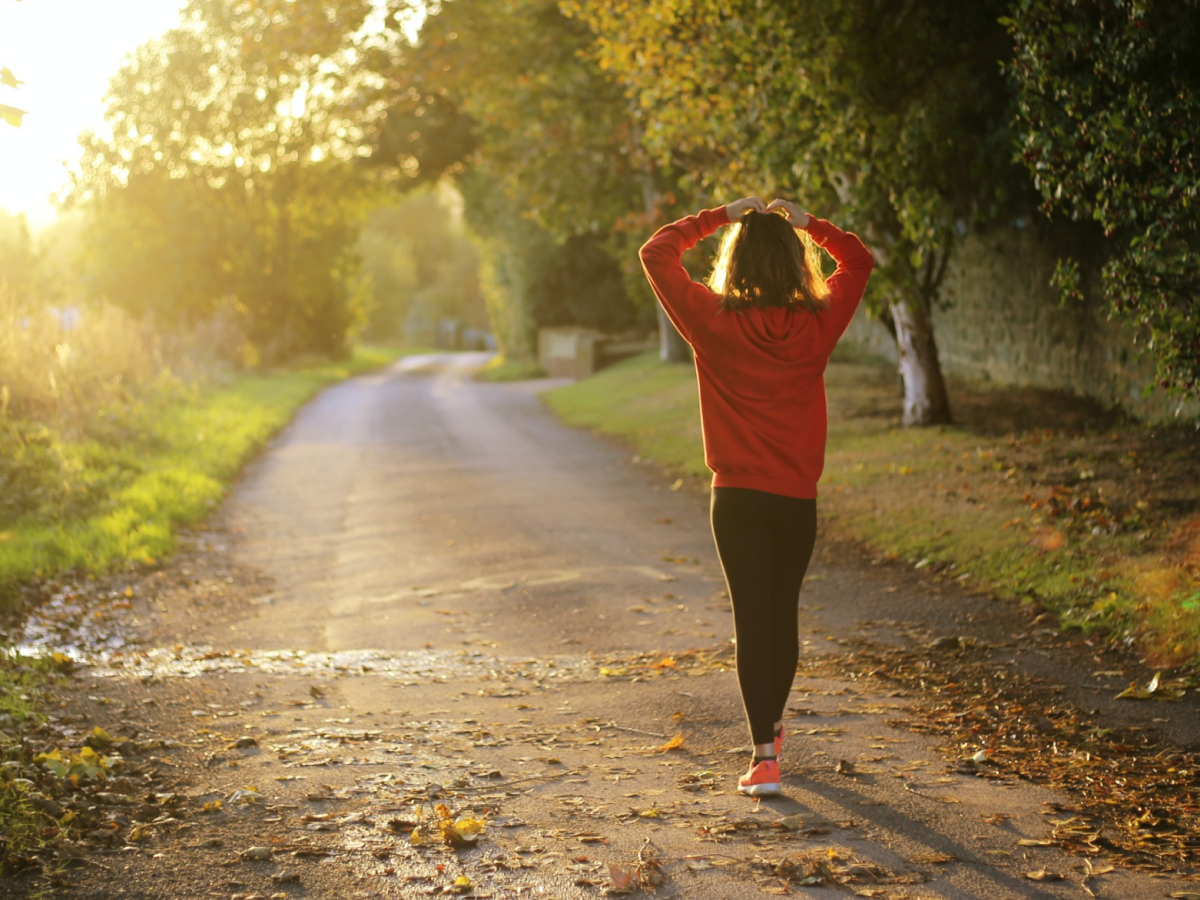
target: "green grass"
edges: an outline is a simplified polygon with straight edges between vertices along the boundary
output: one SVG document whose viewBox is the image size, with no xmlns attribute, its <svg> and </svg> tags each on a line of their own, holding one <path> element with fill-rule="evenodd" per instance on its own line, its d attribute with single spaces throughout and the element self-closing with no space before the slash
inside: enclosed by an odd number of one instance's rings
<svg viewBox="0 0 1200 900">
<path fill-rule="evenodd" d="M 1105 627 L 1114 638 L 1135 637 L 1153 662 L 1164 665 L 1200 660 L 1200 590 L 1194 537 L 1191 551 L 1173 536 L 1199 534 L 1200 521 L 1165 512 L 1143 522 L 1137 487 L 1122 467 L 1128 460 L 1112 447 L 1145 446 L 1155 435 L 1131 424 L 1116 432 L 1051 435 L 1046 431 L 994 435 L 959 426 L 900 429 L 894 372 L 870 364 L 834 362 L 827 373 L 830 421 L 825 474 L 821 483 L 821 518 L 835 533 L 862 542 L 881 555 L 908 562 L 938 578 L 1003 597 L 1035 603 L 1055 613 L 1064 627 Z M 649 355 L 624 362 L 590 379 L 549 392 L 543 399 L 566 423 L 621 438 L 640 454 L 676 474 L 705 477 L 695 377 L 691 366 L 666 365 Z M 984 388 L 957 383 L 954 394 L 984 408 L 995 401 Z M 1186 494 L 1196 479 L 1195 463 L 1185 463 L 1176 476 Z M 1073 481 L 1084 465 L 1096 467 L 1095 481 Z M 1117 528 L 1097 527 L 1115 521 Z"/>
<path fill-rule="evenodd" d="M 29 853 L 45 843 L 37 816 L 28 799 L 34 783 L 25 777 L 31 764 L 30 755 L 21 742 L 21 734 L 44 719 L 37 707 L 45 687 L 52 677 L 57 663 L 52 658 L 36 659 L 0 652 L 0 762 L 5 763 L 0 769 L 0 875 L 19 869 Z"/>
<path fill-rule="evenodd" d="M 704 462 L 698 412 L 695 373 L 691 365 L 661 364 L 653 353 L 623 361 L 593 377 L 542 394 L 544 401 L 568 425 L 596 430 L 626 440 L 643 459 L 682 475 L 708 478 L 711 474 Z"/>
<path fill-rule="evenodd" d="M 483 367 L 474 376 L 475 380 L 485 382 L 506 382 L 540 378 L 545 377 L 545 373 L 536 360 L 524 358 L 509 359 L 498 353 Z"/>
<path fill-rule="evenodd" d="M 32 423 L 9 423 L 0 436 L 4 453 L 19 464 L 13 484 L 33 485 L 16 514 L 0 522 L 0 603 L 14 600 L 20 583 L 69 569 L 98 574 L 126 561 L 150 563 L 172 550 L 177 527 L 198 521 L 219 501 L 228 483 L 250 457 L 323 386 L 387 363 L 401 354 L 394 349 L 362 347 L 344 362 L 312 364 L 291 370 L 237 376 L 223 385 L 182 387 L 145 400 L 113 430 L 72 437 Z"/>
</svg>

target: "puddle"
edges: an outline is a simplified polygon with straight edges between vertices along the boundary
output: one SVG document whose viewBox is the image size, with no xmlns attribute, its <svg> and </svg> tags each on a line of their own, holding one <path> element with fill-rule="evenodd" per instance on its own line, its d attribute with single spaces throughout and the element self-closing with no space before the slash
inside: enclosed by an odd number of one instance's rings
<svg viewBox="0 0 1200 900">
<path fill-rule="evenodd" d="M 116 590 L 97 591 L 93 588 L 71 585 L 55 593 L 28 613 L 21 627 L 12 637 L 9 652 L 25 656 L 42 657 L 58 654 L 68 657 L 77 663 L 90 664 L 125 652 L 136 640 L 130 615 L 132 594 Z"/>
<path fill-rule="evenodd" d="M 377 675 L 397 679 L 412 679 L 426 682 L 473 676 L 487 680 L 520 677 L 537 680 L 576 677 L 595 670 L 594 664 L 584 658 L 545 660 L 522 658 L 502 658 L 475 652 L 425 651 L 399 653 L 367 649 L 328 652 L 297 650 L 221 650 L 203 646 L 178 646 L 169 648 L 138 648 L 108 654 L 102 659 L 81 660 L 91 666 L 90 674 L 100 677 L 138 677 L 189 678 L 207 674 L 252 672 L 284 676 L 300 674 L 311 676 Z"/>
</svg>

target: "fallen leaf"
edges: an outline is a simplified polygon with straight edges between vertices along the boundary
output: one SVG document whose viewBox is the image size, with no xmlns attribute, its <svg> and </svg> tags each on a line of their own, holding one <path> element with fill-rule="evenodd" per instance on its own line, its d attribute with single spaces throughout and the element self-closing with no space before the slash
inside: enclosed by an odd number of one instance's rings
<svg viewBox="0 0 1200 900">
<path fill-rule="evenodd" d="M 681 749 L 684 742 L 683 736 L 681 732 L 677 732 L 673 737 L 664 744 L 659 747 L 655 748 L 653 752 L 664 752 Z"/>
<path fill-rule="evenodd" d="M 1024 877 L 1030 880 L 1041 882 L 1047 882 L 1063 880 L 1063 876 L 1059 874 L 1043 868 L 1038 870 L 1024 873 Z"/>
<path fill-rule="evenodd" d="M 609 873 L 613 883 L 613 887 L 619 890 L 628 890 L 633 886 L 635 874 L 615 865 L 609 865 Z"/>
<path fill-rule="evenodd" d="M 912 862 L 921 865 L 942 865 L 954 861 L 955 857 L 939 852 L 933 851 L 926 853 L 918 854 L 912 858 Z"/>
</svg>

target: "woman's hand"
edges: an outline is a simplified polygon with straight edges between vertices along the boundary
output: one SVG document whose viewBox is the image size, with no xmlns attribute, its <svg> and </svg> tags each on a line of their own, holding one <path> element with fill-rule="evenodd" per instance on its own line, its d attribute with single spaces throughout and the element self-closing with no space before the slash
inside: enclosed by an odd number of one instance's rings
<svg viewBox="0 0 1200 900">
<path fill-rule="evenodd" d="M 786 213 L 787 220 L 793 227 L 802 229 L 807 227 L 810 220 L 810 216 L 800 210 L 796 204 L 782 199 L 775 199 L 767 206 L 767 210 L 783 209 Z"/>
<path fill-rule="evenodd" d="M 736 222 L 749 211 L 766 212 L 767 208 L 763 201 L 757 197 L 746 197 L 726 204 L 726 211 L 730 222 Z"/>
</svg>

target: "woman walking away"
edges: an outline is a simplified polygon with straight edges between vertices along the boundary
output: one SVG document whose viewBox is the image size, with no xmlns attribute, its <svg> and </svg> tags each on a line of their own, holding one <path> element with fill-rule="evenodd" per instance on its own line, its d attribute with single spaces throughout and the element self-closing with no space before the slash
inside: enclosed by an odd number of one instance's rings
<svg viewBox="0 0 1200 900">
<path fill-rule="evenodd" d="M 644 270 L 668 317 L 694 350 L 706 460 L 714 474 L 710 519 L 734 614 L 737 676 L 755 751 L 748 773 L 739 779 L 738 791 L 753 797 L 780 793 L 779 757 L 783 739 L 782 718 L 798 662 L 798 600 L 815 541 L 817 484 L 824 465 L 827 417 L 823 375 L 832 351 L 859 305 L 874 263 L 860 239 L 782 199 L 767 205 L 753 196 L 663 226 L 639 251 Z M 702 239 L 731 222 L 707 286 L 692 281 L 681 263 L 682 254 Z M 838 264 L 829 280 L 821 279 L 818 247 L 823 247 Z"/>
</svg>

